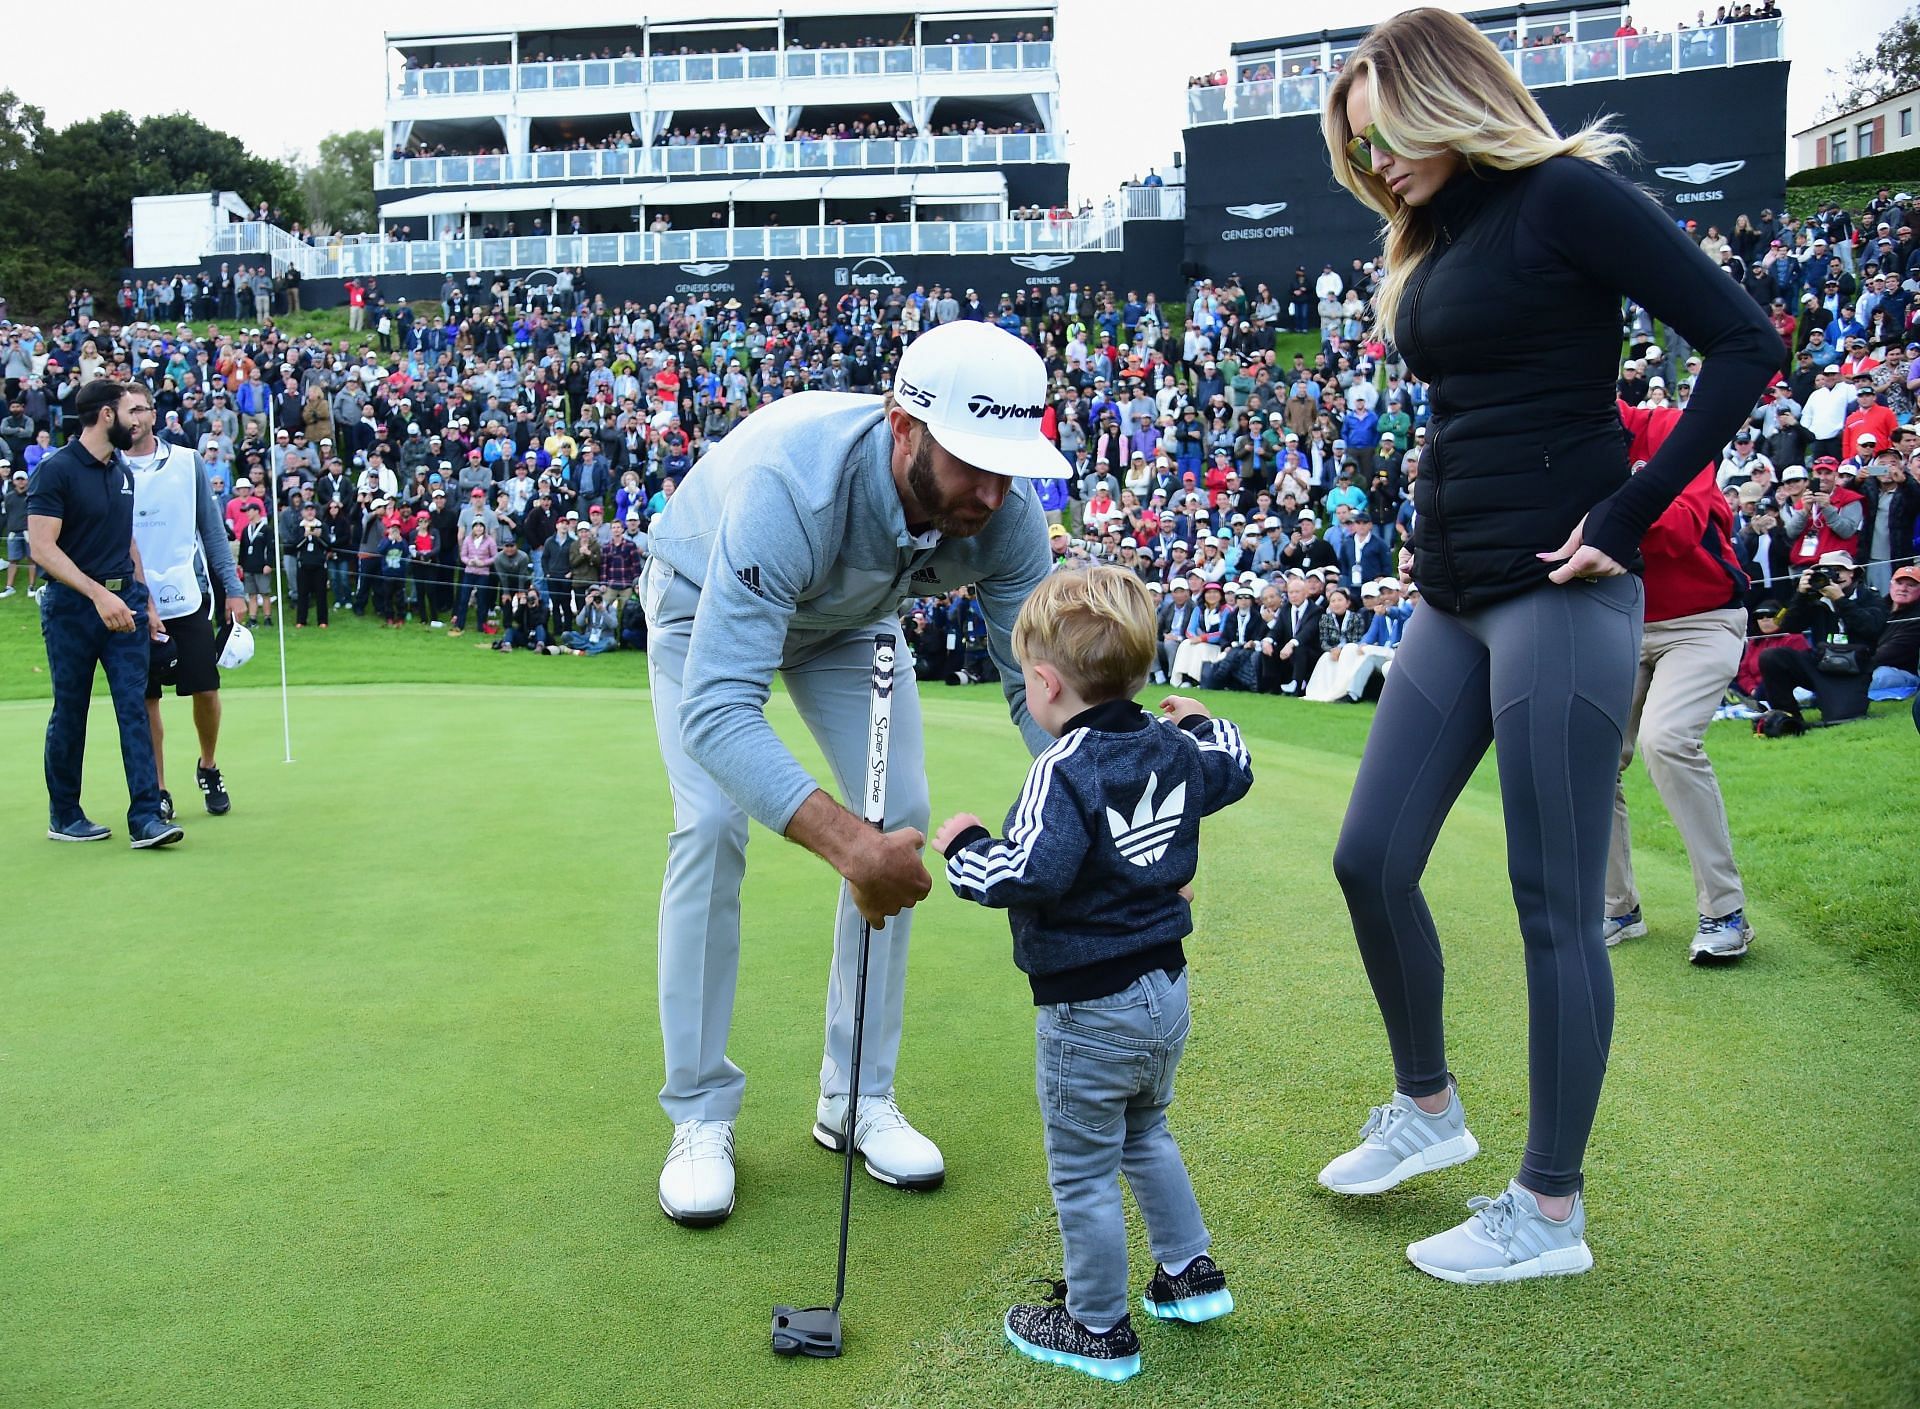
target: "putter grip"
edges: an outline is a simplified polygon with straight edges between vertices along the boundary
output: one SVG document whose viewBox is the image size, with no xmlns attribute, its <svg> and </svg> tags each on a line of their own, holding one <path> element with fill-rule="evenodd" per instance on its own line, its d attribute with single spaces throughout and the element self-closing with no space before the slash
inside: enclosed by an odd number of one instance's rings
<svg viewBox="0 0 1920 1409">
<path fill-rule="evenodd" d="M 864 819 L 876 827 L 884 827 L 886 796 L 886 781 L 896 649 L 895 637 L 883 633 L 875 636 L 872 677 L 867 767 L 862 809 Z"/>
</svg>

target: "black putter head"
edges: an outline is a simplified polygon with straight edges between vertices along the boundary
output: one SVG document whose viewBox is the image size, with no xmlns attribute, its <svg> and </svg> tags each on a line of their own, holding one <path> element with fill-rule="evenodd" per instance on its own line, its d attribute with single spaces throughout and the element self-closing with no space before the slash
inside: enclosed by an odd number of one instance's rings
<svg viewBox="0 0 1920 1409">
<path fill-rule="evenodd" d="M 796 1309 L 788 1306 L 775 1306 L 772 1316 L 772 1346 L 776 1354 L 789 1357 L 803 1355 L 820 1358 L 835 1358 L 842 1354 L 841 1320 L 838 1311 L 830 1307 Z"/>
</svg>

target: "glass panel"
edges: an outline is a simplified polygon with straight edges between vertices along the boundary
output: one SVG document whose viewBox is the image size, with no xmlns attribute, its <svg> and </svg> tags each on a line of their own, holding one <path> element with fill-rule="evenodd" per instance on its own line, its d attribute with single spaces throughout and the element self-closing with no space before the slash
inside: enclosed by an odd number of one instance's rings
<svg viewBox="0 0 1920 1409">
<path fill-rule="evenodd" d="M 382 256 L 381 263 L 382 271 L 388 273 L 401 273 L 406 271 L 409 245 L 403 242 L 392 242 L 379 247 Z"/>
<path fill-rule="evenodd" d="M 712 82 L 714 77 L 714 58 L 708 55 L 686 57 L 684 64 L 684 77 L 687 82 Z"/>
<path fill-rule="evenodd" d="M 815 55 L 819 76 L 847 76 L 851 71 L 851 61 L 849 51 L 839 50 L 826 50 Z"/>
<path fill-rule="evenodd" d="M 778 76 L 778 54 L 773 52 L 755 52 L 746 56 L 747 73 L 750 78 L 759 79 L 771 79 Z"/>
<path fill-rule="evenodd" d="M 1570 45 L 1555 45 L 1521 52 L 1520 76 L 1527 87 L 1548 86 L 1567 82 L 1567 56 Z"/>
<path fill-rule="evenodd" d="M 693 149 L 698 155 L 699 170 L 704 174 L 724 174 L 727 169 L 727 147 L 716 144 L 708 144 Z"/>
<path fill-rule="evenodd" d="M 738 258 L 764 258 L 766 230 L 756 227 L 738 227 L 733 230 L 733 255 Z"/>
<path fill-rule="evenodd" d="M 652 81 L 656 83 L 674 83 L 680 80 L 682 65 L 681 60 L 678 56 L 652 59 Z"/>
<path fill-rule="evenodd" d="M 997 156 L 996 138 L 991 134 L 977 133 L 966 136 L 966 157 L 969 162 L 993 163 Z"/>
<path fill-rule="evenodd" d="M 765 258 L 787 258 L 801 256 L 802 248 L 801 230 L 785 227 L 773 227 L 765 231 Z"/>
<path fill-rule="evenodd" d="M 883 254 L 906 254 L 912 252 L 913 225 L 904 223 L 881 224 L 878 228 L 881 242 L 880 248 Z"/>
<path fill-rule="evenodd" d="M 693 174 L 696 168 L 696 152 L 694 148 L 682 145 L 655 150 L 664 152 L 664 170 L 669 174 Z"/>
<path fill-rule="evenodd" d="M 581 65 L 576 63 L 553 64 L 553 88 L 558 89 L 573 89 L 581 86 Z"/>
<path fill-rule="evenodd" d="M 565 153 L 546 152 L 532 154 L 533 179 L 547 181 L 556 181 L 564 178 L 566 157 Z"/>
<path fill-rule="evenodd" d="M 856 169 L 861 163 L 860 143 L 855 141 L 835 140 L 828 144 L 831 152 L 830 165 L 836 169 Z"/>
<path fill-rule="evenodd" d="M 1323 78 L 1317 75 L 1305 75 L 1280 81 L 1279 89 L 1279 110 L 1286 114 L 1317 112 L 1320 108 L 1323 100 L 1322 88 Z"/>
<path fill-rule="evenodd" d="M 965 138 L 955 135 L 944 135 L 931 138 L 931 161 L 935 164 L 954 164 L 964 161 L 966 153 L 966 145 Z"/>
<path fill-rule="evenodd" d="M 955 62 L 955 57 L 952 47 L 947 45 L 926 46 L 921 52 L 922 69 L 926 72 L 952 72 Z"/>
<path fill-rule="evenodd" d="M 1626 38 L 1623 42 L 1626 73 L 1630 76 L 1652 73 L 1671 72 L 1674 59 L 1674 35 L 1669 33 Z"/>
<path fill-rule="evenodd" d="M 468 184 L 478 179 L 474 172 L 475 159 L 464 157 L 449 157 L 441 162 L 440 182 L 446 184 Z"/>
<path fill-rule="evenodd" d="M 1725 62 L 1724 28 L 1711 26 L 1689 30 L 1679 36 L 1679 66 L 1682 70 L 1721 65 Z"/>
<path fill-rule="evenodd" d="M 1189 117 L 1191 125 L 1197 125 L 1224 122 L 1226 118 L 1227 89 L 1222 86 L 1208 86 L 1189 89 L 1188 94 Z"/>
<path fill-rule="evenodd" d="M 1272 81 L 1259 81 L 1236 85 L 1234 99 L 1234 112 L 1236 119 L 1248 119 L 1274 116 L 1276 111 L 1276 99 L 1275 86 Z"/>
<path fill-rule="evenodd" d="M 740 53 L 717 55 L 714 65 L 715 78 L 719 81 L 738 80 L 744 78 L 746 69 L 745 56 Z"/>
<path fill-rule="evenodd" d="M 597 163 L 597 153 L 590 151 L 572 151 L 565 154 L 566 160 L 566 173 L 569 178 L 590 177 L 594 175 Z"/>
<path fill-rule="evenodd" d="M 643 232 L 635 232 L 620 235 L 621 262 L 630 263 L 646 262 L 650 260 L 653 241 L 653 237 Z"/>
<path fill-rule="evenodd" d="M 991 240 L 991 226 L 977 222 L 956 223 L 951 227 L 954 235 L 953 247 L 955 254 L 970 253 L 985 253 L 989 251 Z"/>
<path fill-rule="evenodd" d="M 1000 148 L 999 159 L 1003 162 L 1029 162 L 1034 160 L 1035 138 L 1026 134 L 1007 134 L 1000 139 Z"/>
<path fill-rule="evenodd" d="M 839 227 L 841 251 L 850 256 L 872 255 L 877 250 L 876 227 L 869 225 L 850 225 Z"/>
<path fill-rule="evenodd" d="M 661 261 L 683 261 L 693 259 L 693 248 L 692 231 L 666 231 L 654 235 L 656 253 L 655 258 Z"/>
<path fill-rule="evenodd" d="M 634 153 L 633 149 L 622 149 L 616 148 L 601 153 L 601 176 L 620 178 L 630 174 Z"/>
<path fill-rule="evenodd" d="M 808 228 L 804 231 L 807 254 L 814 257 L 834 255 L 838 253 L 838 227 L 822 227 L 817 226 Z"/>
<path fill-rule="evenodd" d="M 423 85 L 425 93 L 429 96 L 444 96 L 449 93 L 451 84 L 450 72 L 444 69 L 430 70 L 423 72 Z"/>
<path fill-rule="evenodd" d="M 543 237 L 522 237 L 511 242 L 517 264 L 521 267 L 542 267 L 548 263 L 547 255 L 550 241 Z"/>
<path fill-rule="evenodd" d="M 863 163 L 870 166 L 891 166 L 897 161 L 899 144 L 890 140 L 881 139 L 865 141 L 863 152 Z"/>
<path fill-rule="evenodd" d="M 544 90 L 550 86 L 548 69 L 546 65 L 532 64 L 522 64 L 520 68 L 520 88 L 525 91 Z"/>
<path fill-rule="evenodd" d="M 1578 42 L 1572 46 L 1571 67 L 1575 82 L 1619 77 L 1619 42 L 1612 38 Z"/>
<path fill-rule="evenodd" d="M 1009 42 L 990 45 L 990 67 L 995 70 L 1009 70 L 1017 68 L 1019 62 L 1018 45 Z"/>
<path fill-rule="evenodd" d="M 610 85 L 612 74 L 611 64 L 605 61 L 590 61 L 584 65 L 583 80 L 585 87 L 605 87 Z"/>
<path fill-rule="evenodd" d="M 914 50 L 903 47 L 894 47 L 883 51 L 883 63 L 884 71 L 889 74 L 911 74 L 914 70 Z"/>
<path fill-rule="evenodd" d="M 917 226 L 918 249 L 928 253 L 950 253 L 952 248 L 953 227 L 949 222 L 936 222 L 922 223 Z"/>
<path fill-rule="evenodd" d="M 1752 21 L 1731 27 L 1733 36 L 1733 58 L 1735 63 L 1742 63 L 1778 59 L 1781 55 L 1781 20 Z"/>
<path fill-rule="evenodd" d="M 962 44 L 955 47 L 955 66 L 958 71 L 967 72 L 984 71 L 988 65 L 986 46 L 978 44 Z"/>
<path fill-rule="evenodd" d="M 457 94 L 472 94 L 479 92 L 479 70 L 472 68 L 462 68 L 453 71 L 453 92 Z"/>
<path fill-rule="evenodd" d="M 481 240 L 477 242 L 480 248 L 480 265 L 489 268 L 504 268 L 512 262 L 512 241 L 500 238 Z"/>
<path fill-rule="evenodd" d="M 490 66 L 482 71 L 482 90 L 489 93 L 506 92 L 511 90 L 512 82 L 512 69 L 507 66 Z"/>
<path fill-rule="evenodd" d="M 799 169 L 825 169 L 830 165 L 829 143 L 809 138 L 799 143 Z"/>
<path fill-rule="evenodd" d="M 726 228 L 710 228 L 693 231 L 695 257 L 702 259 L 723 259 L 728 256 L 727 245 L 730 231 Z"/>
<path fill-rule="evenodd" d="M 556 236 L 552 241 L 554 263 L 561 265 L 579 265 L 582 261 L 582 255 L 585 245 L 585 237 L 569 234 Z"/>
<path fill-rule="evenodd" d="M 402 96 L 407 97 L 417 96 L 420 90 L 421 70 L 405 69 L 399 76 L 399 91 Z"/>
<path fill-rule="evenodd" d="M 637 58 L 622 58 L 614 62 L 612 77 L 613 83 L 620 86 L 641 86 L 645 80 L 645 62 Z"/>
<path fill-rule="evenodd" d="M 586 264 L 611 264 L 619 261 L 622 236 L 613 234 L 591 235 L 586 238 Z"/>
<path fill-rule="evenodd" d="M 876 75 L 881 72 L 880 51 L 873 49 L 862 49 L 851 52 L 852 72 L 861 75 Z"/>
<path fill-rule="evenodd" d="M 1022 45 L 1022 67 L 1030 69 L 1046 69 L 1052 67 L 1051 54 L 1051 44 L 1047 42 L 1033 42 Z"/>
<path fill-rule="evenodd" d="M 786 56 L 787 77 L 813 77 L 816 72 L 816 56 L 811 51 L 797 50 L 788 50 Z"/>
</svg>

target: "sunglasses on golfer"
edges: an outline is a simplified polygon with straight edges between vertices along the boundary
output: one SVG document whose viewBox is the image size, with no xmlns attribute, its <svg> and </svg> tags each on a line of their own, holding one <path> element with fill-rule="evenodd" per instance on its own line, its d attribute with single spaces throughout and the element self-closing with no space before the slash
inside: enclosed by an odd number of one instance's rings
<svg viewBox="0 0 1920 1409">
<path fill-rule="evenodd" d="M 1372 172 L 1375 168 L 1375 153 L 1391 156 L 1397 155 L 1380 134 L 1376 124 L 1369 124 L 1361 133 L 1349 139 L 1346 145 L 1346 151 L 1352 164 L 1362 170 Z"/>
</svg>

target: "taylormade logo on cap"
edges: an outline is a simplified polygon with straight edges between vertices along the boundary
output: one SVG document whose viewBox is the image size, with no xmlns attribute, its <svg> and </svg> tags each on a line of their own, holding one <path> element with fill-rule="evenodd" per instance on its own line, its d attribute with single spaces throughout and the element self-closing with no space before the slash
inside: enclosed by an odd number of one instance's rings
<svg viewBox="0 0 1920 1409">
<path fill-rule="evenodd" d="M 918 336 L 903 354 L 893 387 L 896 406 L 924 424 L 939 447 L 971 467 L 994 474 L 1028 478 L 1064 478 L 1072 471 L 1068 462 L 1041 432 L 1039 424 L 1046 414 L 1047 371 L 1037 352 L 1019 338 L 991 324 L 965 321 L 943 325 Z"/>
</svg>

